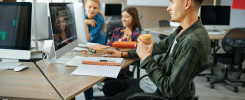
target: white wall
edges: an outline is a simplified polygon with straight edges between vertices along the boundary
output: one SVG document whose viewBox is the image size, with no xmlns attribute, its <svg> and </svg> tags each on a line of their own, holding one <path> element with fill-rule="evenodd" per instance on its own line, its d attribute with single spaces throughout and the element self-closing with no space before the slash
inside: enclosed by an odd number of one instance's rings
<svg viewBox="0 0 245 100">
<path fill-rule="evenodd" d="M 127 0 L 127 5 L 132 6 L 152 6 L 163 7 L 167 7 L 169 5 L 170 1 L 168 0 Z"/>
<path fill-rule="evenodd" d="M 231 14 L 230 19 L 230 26 L 231 28 L 238 27 L 245 27 L 245 10 L 235 9 L 231 9 L 231 11 L 230 16 Z M 221 5 L 228 5 L 232 6 L 232 1 L 234 0 L 221 0 Z"/>
<path fill-rule="evenodd" d="M 35 0 L 38 2 L 45 2 L 43 3 L 48 2 L 79 2 L 79 0 Z M 33 2 L 33 0 L 15 0 L 18 2 Z"/>
</svg>

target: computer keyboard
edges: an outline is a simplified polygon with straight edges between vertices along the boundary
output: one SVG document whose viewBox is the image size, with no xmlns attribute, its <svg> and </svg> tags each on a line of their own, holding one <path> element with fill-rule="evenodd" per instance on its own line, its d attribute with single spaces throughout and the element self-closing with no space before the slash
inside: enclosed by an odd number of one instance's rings
<svg viewBox="0 0 245 100">
<path fill-rule="evenodd" d="M 18 66 L 22 64 L 23 63 L 11 62 L 0 62 L 0 70 L 13 69 Z"/>
<path fill-rule="evenodd" d="M 65 64 L 65 65 L 70 66 L 77 66 L 81 64 L 83 59 L 81 58 L 83 57 L 77 56 L 73 58 L 66 63 Z"/>
</svg>

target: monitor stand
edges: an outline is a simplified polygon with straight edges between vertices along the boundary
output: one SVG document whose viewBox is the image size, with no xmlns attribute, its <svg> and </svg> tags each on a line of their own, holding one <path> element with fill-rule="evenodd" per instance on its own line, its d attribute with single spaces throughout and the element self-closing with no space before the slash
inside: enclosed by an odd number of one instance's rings
<svg viewBox="0 0 245 100">
<path fill-rule="evenodd" d="M 209 32 L 220 32 L 220 30 L 206 30 Z"/>
<path fill-rule="evenodd" d="M 54 49 L 54 44 L 52 44 L 52 45 L 49 52 L 48 59 L 50 63 L 59 63 L 64 64 L 72 59 L 73 58 L 62 58 L 56 59 L 55 48 Z"/>
<path fill-rule="evenodd" d="M 0 70 L 14 69 L 16 67 L 22 64 L 23 63 L 20 63 L 18 59 L 11 59 L 3 58 L 1 62 L 0 63 Z"/>
<path fill-rule="evenodd" d="M 221 34 L 223 33 L 219 30 L 217 30 L 214 26 L 214 29 L 210 29 L 206 30 L 208 31 L 208 34 Z"/>
<path fill-rule="evenodd" d="M 213 26 L 213 29 L 208 29 L 209 32 L 219 32 L 221 31 L 217 29 L 216 26 Z"/>
</svg>

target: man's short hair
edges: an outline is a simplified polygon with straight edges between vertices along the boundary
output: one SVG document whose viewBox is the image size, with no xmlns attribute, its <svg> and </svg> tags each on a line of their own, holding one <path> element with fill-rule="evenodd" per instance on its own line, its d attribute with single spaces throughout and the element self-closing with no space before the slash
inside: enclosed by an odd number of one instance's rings
<svg viewBox="0 0 245 100">
<path fill-rule="evenodd" d="M 196 3 L 201 4 L 203 4 L 201 3 L 205 0 L 194 0 Z"/>
<path fill-rule="evenodd" d="M 194 1 L 196 5 L 197 8 L 198 6 L 198 9 L 204 0 L 194 0 Z"/>
</svg>

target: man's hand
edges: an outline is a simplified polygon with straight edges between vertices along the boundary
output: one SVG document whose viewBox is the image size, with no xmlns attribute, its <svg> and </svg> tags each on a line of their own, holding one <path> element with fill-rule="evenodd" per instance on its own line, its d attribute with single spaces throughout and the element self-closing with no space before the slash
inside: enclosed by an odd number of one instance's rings
<svg viewBox="0 0 245 100">
<path fill-rule="evenodd" d="M 86 19 L 85 22 L 85 24 L 92 25 L 90 26 L 95 27 L 97 23 L 95 20 L 91 19 Z"/>
<path fill-rule="evenodd" d="M 106 57 L 114 57 L 121 58 L 121 53 L 123 52 L 119 51 L 118 51 L 114 49 L 111 49 L 106 51 L 102 54 L 110 54 Z"/>
<path fill-rule="evenodd" d="M 151 39 L 151 44 L 147 45 L 143 42 L 142 43 L 141 39 L 138 38 L 137 41 L 138 41 L 138 45 L 136 51 L 139 57 L 143 60 L 147 57 L 151 55 L 152 53 L 153 46 L 153 42 Z"/>
</svg>

